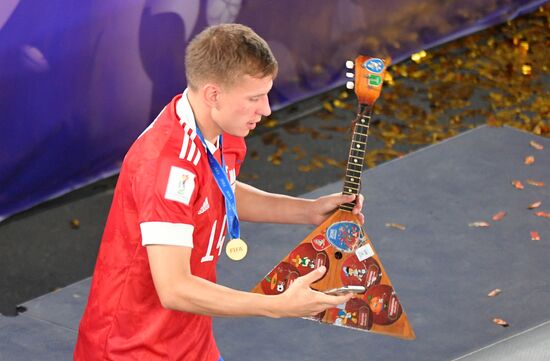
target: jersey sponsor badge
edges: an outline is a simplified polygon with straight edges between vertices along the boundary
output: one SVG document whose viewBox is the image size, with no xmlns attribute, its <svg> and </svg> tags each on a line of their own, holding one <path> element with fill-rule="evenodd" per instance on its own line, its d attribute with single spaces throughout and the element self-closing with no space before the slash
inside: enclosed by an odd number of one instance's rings
<svg viewBox="0 0 550 361">
<path fill-rule="evenodd" d="M 195 188 L 195 174 L 185 169 L 173 166 L 172 165 L 168 179 L 165 196 L 166 199 L 189 205 L 193 192 Z"/>
</svg>

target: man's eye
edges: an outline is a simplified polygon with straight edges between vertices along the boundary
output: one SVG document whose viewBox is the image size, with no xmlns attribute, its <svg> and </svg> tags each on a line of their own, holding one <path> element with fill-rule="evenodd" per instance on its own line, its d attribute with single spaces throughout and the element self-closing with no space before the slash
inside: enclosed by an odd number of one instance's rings
<svg viewBox="0 0 550 361">
<path fill-rule="evenodd" d="M 250 101 L 256 102 L 260 99 L 257 97 L 253 97 L 249 99 L 252 100 Z"/>
</svg>

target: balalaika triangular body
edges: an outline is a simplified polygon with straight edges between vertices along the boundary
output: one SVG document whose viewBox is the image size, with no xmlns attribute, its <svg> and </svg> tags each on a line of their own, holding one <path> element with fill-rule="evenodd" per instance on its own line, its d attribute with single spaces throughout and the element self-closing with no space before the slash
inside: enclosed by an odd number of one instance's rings
<svg viewBox="0 0 550 361">
<path fill-rule="evenodd" d="M 319 266 L 325 266 L 327 270 L 323 278 L 312 284 L 312 288 L 320 291 L 347 286 L 365 286 L 365 293 L 357 295 L 345 304 L 330 309 L 310 319 L 333 325 L 384 334 L 405 339 L 414 339 L 415 335 L 391 282 L 373 245 L 363 229 L 357 216 L 351 213 L 354 203 L 345 203 L 314 230 L 258 283 L 252 291 L 269 295 L 276 295 L 284 292 L 297 277 L 304 276 Z M 355 68 L 355 81 L 347 84 L 354 86 L 359 102 L 359 109 L 355 123 L 346 171 L 343 194 L 359 194 L 360 181 L 366 147 L 369 123 L 373 105 L 380 93 L 386 65 L 383 59 L 358 56 L 350 66 Z"/>
</svg>

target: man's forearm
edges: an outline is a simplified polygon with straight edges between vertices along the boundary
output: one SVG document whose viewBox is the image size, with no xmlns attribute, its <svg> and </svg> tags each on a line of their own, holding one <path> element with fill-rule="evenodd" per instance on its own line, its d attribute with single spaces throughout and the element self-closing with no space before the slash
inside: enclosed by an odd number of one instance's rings
<svg viewBox="0 0 550 361">
<path fill-rule="evenodd" d="M 309 210 L 312 205 L 313 200 L 306 199 L 271 193 L 263 191 L 249 185 L 237 181 L 236 190 L 236 198 L 239 218 L 244 221 L 253 222 L 282 223 L 303 224 L 307 224 L 311 223 L 310 214 Z"/>
<path fill-rule="evenodd" d="M 179 282 L 177 286 L 173 288 L 169 296 L 163 300 L 163 306 L 169 309 L 211 316 L 224 317 L 241 317 L 248 316 L 281 317 L 277 313 L 280 309 L 274 296 L 268 296 L 259 294 L 240 291 L 228 288 L 192 275 L 189 275 L 183 282 Z"/>
</svg>

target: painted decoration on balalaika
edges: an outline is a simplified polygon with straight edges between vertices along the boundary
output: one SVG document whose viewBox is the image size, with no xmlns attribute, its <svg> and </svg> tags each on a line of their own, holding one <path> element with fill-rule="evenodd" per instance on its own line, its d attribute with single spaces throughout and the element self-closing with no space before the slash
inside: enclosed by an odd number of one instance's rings
<svg viewBox="0 0 550 361">
<path fill-rule="evenodd" d="M 325 266 L 328 270 L 321 279 L 312 284 L 312 288 L 321 291 L 344 286 L 362 286 L 366 289 L 365 293 L 356 295 L 347 303 L 307 319 L 338 326 L 388 335 L 410 340 L 414 339 L 415 335 L 393 286 L 371 241 L 360 225 L 358 217 L 351 213 L 355 203 L 345 203 L 326 220 L 314 230 L 260 281 L 252 291 L 269 295 L 276 295 L 284 292 L 294 280 L 321 266 Z M 349 82 L 348 88 L 354 87 L 359 103 L 346 170 L 343 194 L 359 194 L 361 176 L 372 107 L 380 93 L 387 63 L 382 59 L 358 56 L 352 64 L 355 69 L 354 82 Z"/>
</svg>

